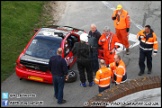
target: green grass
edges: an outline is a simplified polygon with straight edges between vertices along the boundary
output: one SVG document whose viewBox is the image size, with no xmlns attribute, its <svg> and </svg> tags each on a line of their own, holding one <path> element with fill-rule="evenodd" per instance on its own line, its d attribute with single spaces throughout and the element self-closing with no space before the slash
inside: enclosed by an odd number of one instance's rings
<svg viewBox="0 0 162 108">
<path fill-rule="evenodd" d="M 1 82 L 3 81 L 13 73 L 15 72 L 15 66 L 16 60 L 21 52 L 25 47 L 29 40 L 30 40 L 34 33 L 33 32 L 34 28 L 37 28 L 45 24 L 45 22 L 43 18 L 42 20 L 43 6 L 45 2 L 41 1 L 2 1 L 1 4 Z M 47 17 L 46 20 L 48 20 Z"/>
</svg>

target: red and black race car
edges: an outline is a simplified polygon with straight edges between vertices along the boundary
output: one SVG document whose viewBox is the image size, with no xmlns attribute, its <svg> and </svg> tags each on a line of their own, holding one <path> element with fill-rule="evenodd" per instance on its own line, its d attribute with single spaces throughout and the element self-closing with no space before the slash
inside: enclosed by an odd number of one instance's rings
<svg viewBox="0 0 162 108">
<path fill-rule="evenodd" d="M 60 47 L 64 50 L 63 51 L 62 57 L 65 58 L 66 61 L 69 69 L 68 76 L 69 74 L 69 79 L 65 82 L 73 82 L 75 81 L 77 77 L 76 72 L 70 69 L 75 62 L 76 61 L 76 57 L 74 57 L 72 51 L 71 51 L 75 43 L 80 41 L 80 35 L 86 31 L 79 29 L 67 26 L 63 26 L 54 25 L 47 27 L 34 30 L 35 32 L 34 36 L 31 39 L 19 56 L 16 62 L 16 68 L 15 66 L 16 74 L 20 79 L 34 80 L 35 81 L 47 83 L 52 83 L 52 77 L 51 73 L 48 68 L 48 63 L 51 56 L 56 55 L 56 52 L 59 47 Z M 103 50 L 104 49 L 100 48 L 98 50 L 98 58 L 103 58 Z"/>
<path fill-rule="evenodd" d="M 70 69 L 75 62 L 76 61 L 76 57 L 74 57 L 72 52 L 71 51 L 71 50 L 74 45 L 74 43 L 80 41 L 80 38 L 79 38 L 82 33 L 86 31 L 79 29 L 67 26 L 61 26 L 54 25 L 44 28 L 42 28 L 35 30 L 35 34 L 34 35 L 21 53 L 18 58 L 16 62 L 16 68 L 15 66 L 16 74 L 20 79 L 34 80 L 35 81 L 47 83 L 52 83 L 52 76 L 48 68 L 48 64 L 49 60 L 50 57 L 56 54 L 57 49 L 60 47 L 63 49 L 63 53 L 62 56 L 67 62 L 67 63 L 69 70 L 68 74 L 69 76 L 69 80 L 66 82 L 72 82 L 76 80 L 76 76 L 77 76 L 75 71 L 71 70 Z"/>
</svg>

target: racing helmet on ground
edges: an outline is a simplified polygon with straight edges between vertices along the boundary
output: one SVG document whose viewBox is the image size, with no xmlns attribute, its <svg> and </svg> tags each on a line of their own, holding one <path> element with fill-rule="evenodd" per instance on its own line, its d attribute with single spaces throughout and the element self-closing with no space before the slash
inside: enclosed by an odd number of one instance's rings
<svg viewBox="0 0 162 108">
<path fill-rule="evenodd" d="M 118 47 L 116 50 L 119 52 L 123 51 L 124 46 L 123 45 L 123 44 L 117 42 L 116 41 L 115 46 L 119 46 Z"/>
</svg>

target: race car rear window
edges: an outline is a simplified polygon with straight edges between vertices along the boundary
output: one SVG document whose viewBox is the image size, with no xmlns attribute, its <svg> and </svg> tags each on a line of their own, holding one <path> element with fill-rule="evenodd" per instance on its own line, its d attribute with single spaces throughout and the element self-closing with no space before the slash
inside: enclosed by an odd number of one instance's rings
<svg viewBox="0 0 162 108">
<path fill-rule="evenodd" d="M 26 54 L 33 57 L 41 58 L 45 59 L 49 59 L 51 56 L 56 55 L 57 50 L 60 46 L 62 39 L 58 38 L 42 38 L 36 37 L 38 38 L 33 39 L 30 45 L 26 51 L 25 55 Z"/>
</svg>

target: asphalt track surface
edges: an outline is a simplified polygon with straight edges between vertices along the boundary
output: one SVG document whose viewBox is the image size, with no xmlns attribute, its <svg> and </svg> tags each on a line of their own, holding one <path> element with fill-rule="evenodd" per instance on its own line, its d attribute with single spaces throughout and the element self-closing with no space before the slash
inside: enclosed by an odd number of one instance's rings
<svg viewBox="0 0 162 108">
<path fill-rule="evenodd" d="M 66 8 L 64 13 L 58 24 L 71 26 L 83 29 L 85 29 L 88 33 L 91 23 L 95 23 L 97 26 L 99 31 L 102 32 L 104 26 L 110 26 L 113 33 L 114 31 L 113 21 L 111 20 L 111 16 L 114 8 L 118 3 L 122 4 L 124 9 L 125 9 L 129 12 L 131 19 L 131 24 L 130 33 L 135 34 L 140 30 L 143 25 L 150 24 L 157 35 L 159 44 L 159 48 L 158 53 L 153 59 L 153 73 L 149 76 L 161 75 L 161 7 L 160 2 L 150 1 L 136 1 L 132 2 L 132 1 L 128 2 L 124 1 L 104 1 L 106 2 L 100 1 L 66 1 Z M 98 88 L 96 84 L 92 87 L 88 87 L 84 88 L 79 86 L 80 82 L 78 77 L 77 81 L 73 83 L 66 83 L 64 89 L 64 97 L 67 101 L 67 103 L 60 105 L 58 105 L 56 100 L 53 96 L 54 93 L 53 86 L 49 84 L 40 83 L 32 81 L 24 80 L 19 80 L 19 79 L 14 72 L 11 76 L 1 83 L 1 92 L 8 92 L 9 94 L 13 93 L 18 94 L 24 93 L 29 94 L 33 93 L 37 97 L 29 98 L 18 98 L 14 97 L 9 99 L 9 103 L 11 101 L 22 101 L 26 102 L 33 101 L 37 102 L 42 100 L 43 104 L 41 105 L 34 105 L 39 107 L 44 106 L 52 107 L 61 106 L 84 106 L 84 102 L 85 102 L 94 96 L 98 94 Z M 138 68 L 139 50 L 139 46 L 134 46 L 130 51 L 130 55 L 125 55 L 123 51 L 120 54 L 125 63 L 127 67 L 128 79 L 138 78 L 139 66 Z M 75 63 L 72 69 L 78 71 Z M 145 73 L 143 76 L 148 76 L 147 71 L 147 67 Z M 16 106 L 27 106 L 25 105 L 13 105 Z M 12 104 L 8 106 L 13 106 Z"/>
</svg>

